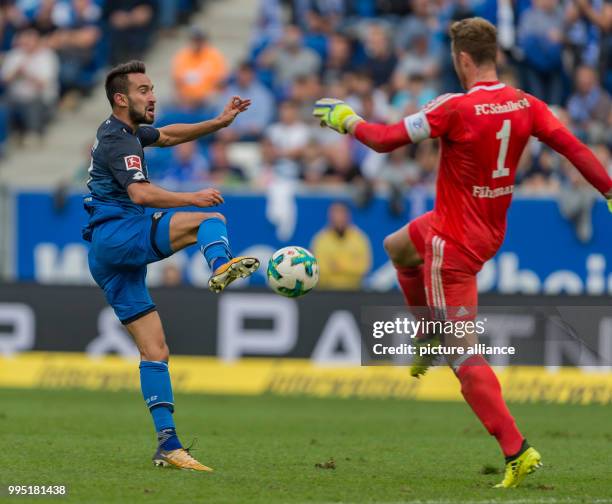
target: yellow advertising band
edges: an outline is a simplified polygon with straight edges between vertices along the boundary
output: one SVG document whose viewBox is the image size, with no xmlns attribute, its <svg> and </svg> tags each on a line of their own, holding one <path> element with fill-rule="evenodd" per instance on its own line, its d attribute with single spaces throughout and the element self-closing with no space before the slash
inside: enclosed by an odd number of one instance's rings
<svg viewBox="0 0 612 504">
<path fill-rule="evenodd" d="M 406 367 L 381 366 L 365 367 L 318 366 L 306 359 L 245 358 L 234 362 L 226 362 L 214 357 L 174 356 L 169 363 L 175 392 L 221 394 L 256 395 L 268 393 L 279 395 L 305 395 L 319 397 L 391 398 L 425 400 L 461 400 L 459 384 L 451 370 L 445 367 L 433 368 L 420 380 L 411 378 Z M 0 357 L 0 388 L 77 388 L 95 390 L 139 390 L 138 360 L 112 356 L 97 359 L 78 353 L 64 353 L 28 352 L 9 357 Z M 515 402 L 544 402 L 586 404 L 612 404 L 612 372 L 585 372 L 575 368 L 563 368 L 553 372 L 541 367 L 522 366 L 496 370 L 507 400 Z"/>
</svg>

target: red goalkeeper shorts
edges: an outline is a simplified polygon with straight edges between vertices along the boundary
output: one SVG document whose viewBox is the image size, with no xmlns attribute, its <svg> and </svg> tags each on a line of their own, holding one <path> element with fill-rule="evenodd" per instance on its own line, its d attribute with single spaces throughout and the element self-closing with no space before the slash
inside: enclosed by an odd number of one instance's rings
<svg viewBox="0 0 612 504">
<path fill-rule="evenodd" d="M 476 317 L 478 302 L 477 280 L 476 276 L 482 267 L 482 263 L 469 256 L 457 243 L 437 234 L 430 226 L 432 212 L 429 212 L 410 222 L 408 229 L 409 236 L 417 251 L 424 261 L 424 277 L 427 300 L 431 315 L 435 320 L 472 320 Z"/>
</svg>

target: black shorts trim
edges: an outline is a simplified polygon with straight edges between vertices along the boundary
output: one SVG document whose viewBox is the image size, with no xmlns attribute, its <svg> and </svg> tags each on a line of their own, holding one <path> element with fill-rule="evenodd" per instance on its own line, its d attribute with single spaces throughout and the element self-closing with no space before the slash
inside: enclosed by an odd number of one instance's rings
<svg viewBox="0 0 612 504">
<path fill-rule="evenodd" d="M 150 236 L 151 247 L 161 260 L 167 257 L 159 249 L 156 243 L 155 239 L 160 220 L 162 219 L 166 212 L 155 212 L 151 217 L 152 221 L 151 225 Z"/>
<path fill-rule="evenodd" d="M 120 321 L 122 325 L 126 325 L 131 323 L 139 319 L 152 312 L 157 311 L 157 310 L 156 306 L 152 306 L 137 314 L 126 319 Z"/>
</svg>

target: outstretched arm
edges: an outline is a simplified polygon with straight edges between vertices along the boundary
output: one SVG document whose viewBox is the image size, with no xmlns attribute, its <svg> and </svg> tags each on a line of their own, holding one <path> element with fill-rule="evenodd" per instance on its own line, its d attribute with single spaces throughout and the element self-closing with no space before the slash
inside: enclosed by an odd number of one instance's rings
<svg viewBox="0 0 612 504">
<path fill-rule="evenodd" d="M 554 116 L 545 103 L 530 96 L 529 100 L 534 109 L 534 126 L 533 135 L 550 147 L 567 158 L 580 172 L 588 182 L 606 198 L 612 212 L 612 180 L 604 167 L 587 146 L 581 142 Z"/>
<path fill-rule="evenodd" d="M 324 98 L 316 102 L 313 115 L 319 119 L 321 126 L 329 127 L 343 134 L 349 133 L 362 143 L 379 153 L 389 152 L 403 145 L 411 143 L 404 121 L 390 125 L 368 123 L 355 113 L 351 107 L 342 101 L 329 98 Z"/>
<path fill-rule="evenodd" d="M 157 141 L 151 145 L 163 147 L 172 146 L 179 144 L 192 141 L 215 132 L 230 125 L 239 114 L 247 110 L 251 103 L 250 99 L 243 99 L 238 96 L 233 96 L 226 105 L 222 112 L 214 119 L 193 124 L 173 124 L 159 128 L 160 135 Z"/>
<path fill-rule="evenodd" d="M 590 184 L 609 200 L 612 199 L 612 180 L 601 163 L 588 147 L 578 140 L 570 131 L 563 127 L 554 131 L 551 136 L 543 140 L 546 144 L 567 158 L 580 172 Z"/>
<path fill-rule="evenodd" d="M 403 121 L 390 125 L 375 124 L 362 121 L 354 126 L 350 132 L 362 143 L 368 146 L 377 152 L 382 153 L 389 152 L 412 142 L 407 132 Z"/>
</svg>

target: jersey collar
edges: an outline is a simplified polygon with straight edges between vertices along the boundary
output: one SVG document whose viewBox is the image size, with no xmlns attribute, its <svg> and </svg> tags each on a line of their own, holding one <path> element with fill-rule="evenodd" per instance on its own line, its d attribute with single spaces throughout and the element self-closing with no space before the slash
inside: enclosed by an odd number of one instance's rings
<svg viewBox="0 0 612 504">
<path fill-rule="evenodd" d="M 468 91 L 468 94 L 478 90 L 493 91 L 501 89 L 505 87 L 505 84 L 496 80 L 494 81 L 480 81 L 475 83 Z"/>
<path fill-rule="evenodd" d="M 113 114 L 112 113 L 109 119 L 113 122 L 119 126 L 123 128 L 129 133 L 133 135 L 134 133 L 133 129 L 128 125 L 124 122 L 122 121 Z"/>
</svg>

